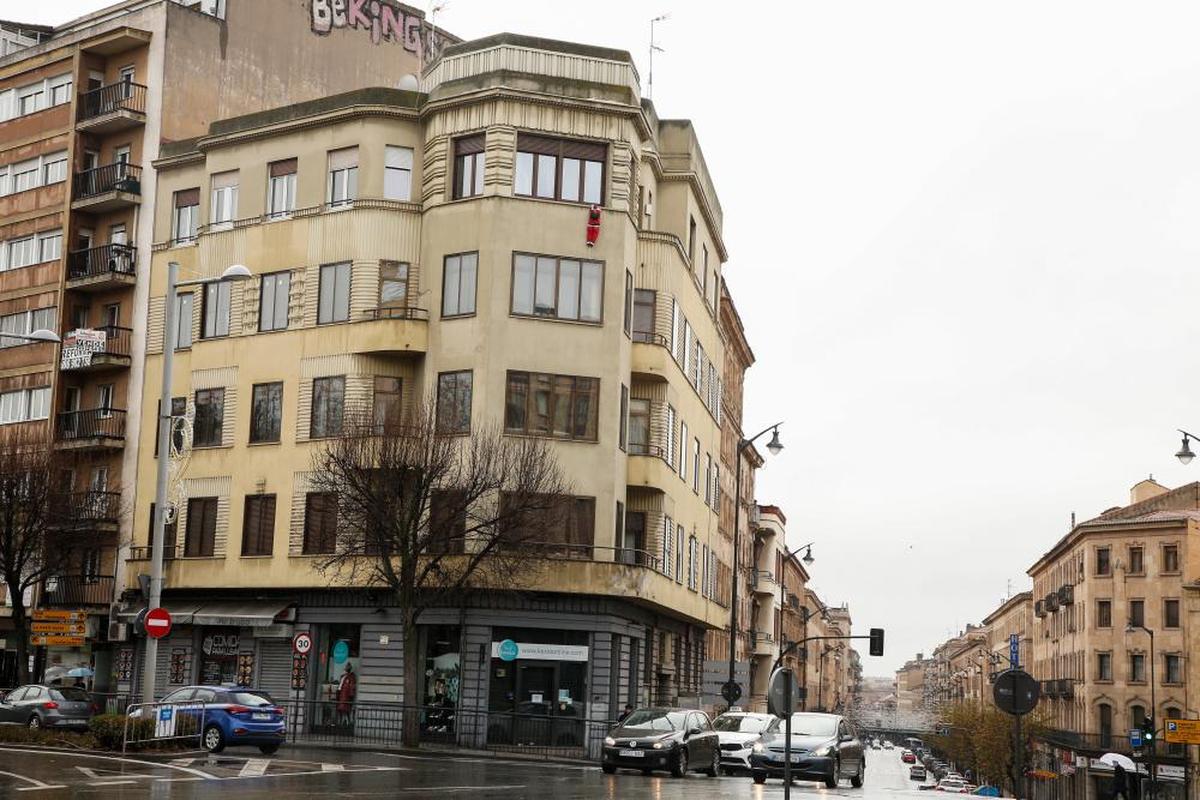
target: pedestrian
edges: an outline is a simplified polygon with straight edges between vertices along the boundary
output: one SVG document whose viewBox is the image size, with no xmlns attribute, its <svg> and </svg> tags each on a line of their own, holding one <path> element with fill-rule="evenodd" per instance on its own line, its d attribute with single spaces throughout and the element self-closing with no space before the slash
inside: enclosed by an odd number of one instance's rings
<svg viewBox="0 0 1200 800">
<path fill-rule="evenodd" d="M 1128 787 L 1128 778 L 1125 770 L 1119 763 L 1114 765 L 1113 786 L 1113 800 L 1119 796 L 1124 800 L 1129 800 Z"/>
<path fill-rule="evenodd" d="M 618 723 L 622 723 L 633 713 L 634 709 L 632 704 L 627 703 L 624 707 L 623 711 L 618 718 Z"/>
<path fill-rule="evenodd" d="M 339 725 L 349 725 L 351 721 L 351 707 L 356 697 L 356 686 L 357 680 L 353 670 L 353 665 L 347 660 L 337 691 L 337 713 Z"/>
</svg>

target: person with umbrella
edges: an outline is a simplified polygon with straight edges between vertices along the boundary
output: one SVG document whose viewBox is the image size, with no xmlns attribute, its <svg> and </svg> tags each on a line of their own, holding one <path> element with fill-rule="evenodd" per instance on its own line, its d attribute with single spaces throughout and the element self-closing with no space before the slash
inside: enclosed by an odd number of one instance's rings
<svg viewBox="0 0 1200 800">
<path fill-rule="evenodd" d="M 1129 770 L 1137 771 L 1134 762 L 1128 757 L 1118 753 L 1107 753 L 1098 760 L 1102 763 L 1111 765 L 1114 769 L 1112 800 L 1119 796 L 1124 800 L 1130 800 L 1130 780 L 1128 774 Z"/>
</svg>

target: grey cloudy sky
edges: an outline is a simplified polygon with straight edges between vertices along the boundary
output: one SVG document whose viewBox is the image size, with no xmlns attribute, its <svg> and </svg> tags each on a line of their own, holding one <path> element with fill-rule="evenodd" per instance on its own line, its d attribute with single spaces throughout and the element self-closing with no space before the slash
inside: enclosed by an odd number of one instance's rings
<svg viewBox="0 0 1200 800">
<path fill-rule="evenodd" d="M 1175 462 L 1176 427 L 1200 426 L 1200 409 L 1191 401 L 1200 377 L 1187 355 L 1200 311 L 1200 53 L 1194 42 L 1200 9 L 1189 3 L 925 1 L 734 3 L 614 0 L 605 3 L 451 0 L 438 22 L 466 39 L 507 30 L 629 49 L 645 73 L 649 16 L 668 11 L 655 71 L 655 100 L 661 116 L 694 119 L 725 210 L 726 274 L 758 358 L 747 383 L 747 430 L 784 418 L 785 451 L 760 476 L 758 498 L 784 508 L 793 545 L 816 539 L 813 584 L 830 603 L 850 602 L 856 629 L 887 627 L 888 654 L 865 662 L 867 674 L 883 674 L 994 608 L 1007 589 L 1026 587 L 1025 569 L 1066 530 L 1072 510 L 1084 518 L 1126 501 L 1129 486 L 1150 473 L 1171 487 L 1200 476 Z M 0 18 L 57 23 L 100 5 L 92 0 L 0 0 Z"/>
</svg>

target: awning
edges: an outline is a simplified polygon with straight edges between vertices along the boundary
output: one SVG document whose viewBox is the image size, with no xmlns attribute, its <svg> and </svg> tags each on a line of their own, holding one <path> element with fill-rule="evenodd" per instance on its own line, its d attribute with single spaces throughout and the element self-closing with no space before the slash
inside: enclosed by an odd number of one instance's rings
<svg viewBox="0 0 1200 800">
<path fill-rule="evenodd" d="M 161 604 L 171 616 L 172 625 L 186 625 L 193 624 L 193 618 L 195 613 L 201 605 L 194 601 L 187 602 L 181 601 L 168 601 Z M 143 609 L 136 607 L 131 609 L 118 611 L 117 618 L 120 622 L 132 623 Z"/>
<path fill-rule="evenodd" d="M 291 602 L 276 600 L 274 601 L 223 601 L 203 603 L 191 616 L 189 624 L 238 627 L 266 627 L 274 624 L 278 621 L 294 621 L 294 613 Z"/>
</svg>

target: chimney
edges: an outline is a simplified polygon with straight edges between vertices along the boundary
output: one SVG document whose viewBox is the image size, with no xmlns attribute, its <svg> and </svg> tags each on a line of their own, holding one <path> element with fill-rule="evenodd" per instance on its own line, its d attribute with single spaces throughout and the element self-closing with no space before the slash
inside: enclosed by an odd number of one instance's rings
<svg viewBox="0 0 1200 800">
<path fill-rule="evenodd" d="M 1131 504 L 1136 504 L 1153 498 L 1168 492 L 1169 490 L 1154 480 L 1151 474 L 1147 479 L 1139 482 L 1132 487 L 1131 492 Z"/>
</svg>

